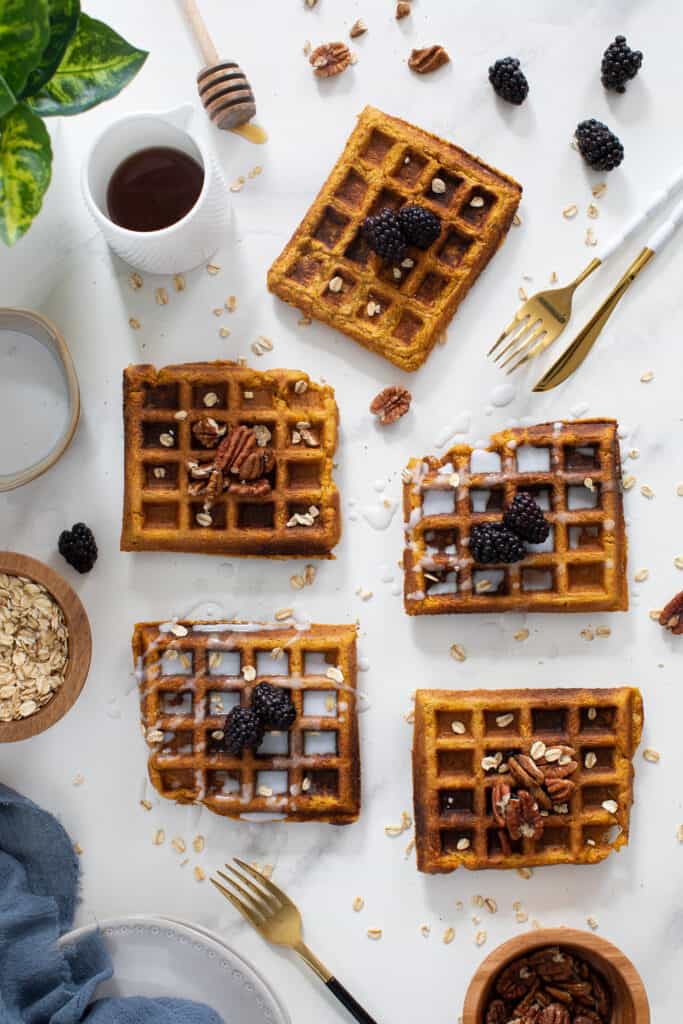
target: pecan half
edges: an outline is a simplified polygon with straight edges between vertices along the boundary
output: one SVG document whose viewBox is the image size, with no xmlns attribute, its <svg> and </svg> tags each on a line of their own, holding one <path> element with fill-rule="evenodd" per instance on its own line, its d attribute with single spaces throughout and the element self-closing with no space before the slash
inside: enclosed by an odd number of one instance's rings
<svg viewBox="0 0 683 1024">
<path fill-rule="evenodd" d="M 488 1008 L 485 1019 L 485 1024 L 507 1024 L 508 1019 L 508 1015 L 505 1004 L 502 1000 L 497 999 L 492 1002 Z"/>
<path fill-rule="evenodd" d="M 356 38 L 366 33 L 368 29 L 366 23 L 361 19 L 357 19 L 351 27 L 349 34 L 351 38 Z"/>
<path fill-rule="evenodd" d="M 560 804 L 569 799 L 577 786 L 569 779 L 549 779 L 546 783 L 546 788 L 556 804 Z"/>
<path fill-rule="evenodd" d="M 409 411 L 412 398 L 411 392 L 403 386 L 394 385 L 384 388 L 373 400 L 369 408 L 370 412 L 378 417 L 381 424 L 386 425 L 393 423 Z"/>
<path fill-rule="evenodd" d="M 520 784 L 527 787 L 537 784 L 542 784 L 545 779 L 544 773 L 528 755 L 520 754 L 515 757 L 510 757 L 508 761 L 508 766 L 516 781 Z"/>
<path fill-rule="evenodd" d="M 512 840 L 517 840 L 521 838 L 538 839 L 543 835 L 544 823 L 537 803 L 529 792 L 520 789 L 516 798 L 509 802 L 506 809 L 506 824 Z"/>
<path fill-rule="evenodd" d="M 572 775 L 577 770 L 578 766 L 576 761 L 571 760 L 565 765 L 554 764 L 544 767 L 546 785 L 550 780 L 565 779 Z"/>
<path fill-rule="evenodd" d="M 318 47 L 310 54 L 309 61 L 317 77 L 326 78 L 339 74 L 348 68 L 351 63 L 351 53 L 347 45 L 342 42 L 334 42 L 324 44 Z"/>
<path fill-rule="evenodd" d="M 681 591 L 670 600 L 662 610 L 659 617 L 659 624 L 675 635 L 683 634 L 683 591 Z"/>
<path fill-rule="evenodd" d="M 569 1012 L 567 1008 L 561 1004 L 555 1003 L 551 1003 L 543 1010 L 538 1020 L 538 1024 L 571 1024 L 571 1020 Z"/>
<path fill-rule="evenodd" d="M 253 498 L 267 496 L 271 491 L 271 486 L 268 480 L 262 479 L 251 482 L 231 482 L 228 488 L 228 492 L 238 497 L 242 497 Z"/>
<path fill-rule="evenodd" d="M 536 952 L 529 957 L 530 961 L 543 980 L 555 982 L 568 981 L 575 977 L 575 968 L 573 958 L 556 947 L 551 947 Z"/>
<path fill-rule="evenodd" d="M 265 476 L 272 471 L 275 464 L 275 459 L 274 454 L 271 448 L 268 447 L 264 448 L 257 448 L 249 452 L 242 460 L 239 466 L 232 465 L 230 472 L 238 475 L 242 481 L 253 481 Z"/>
<path fill-rule="evenodd" d="M 227 428 L 225 424 L 219 424 L 216 420 L 211 417 L 203 417 L 192 424 L 192 432 L 196 439 L 206 448 L 214 448 L 225 434 Z"/>
<path fill-rule="evenodd" d="M 501 780 L 497 780 L 492 787 L 492 811 L 494 819 L 497 825 L 504 829 L 505 826 L 505 813 L 507 805 L 511 798 L 511 789 L 509 785 Z"/>
<path fill-rule="evenodd" d="M 605 1020 L 609 1019 L 611 1007 L 611 1002 L 609 994 L 603 982 L 595 974 L 591 972 L 591 981 L 593 989 L 593 993 L 595 1000 L 595 1009 Z"/>
<path fill-rule="evenodd" d="M 524 958 L 512 962 L 502 972 L 497 979 L 496 990 L 504 999 L 516 1000 L 524 996 L 533 987 L 537 974 L 531 969 L 528 959 Z"/>
<path fill-rule="evenodd" d="M 441 45 L 434 45 L 426 48 L 412 50 L 408 63 L 410 69 L 420 74 L 430 73 L 438 69 L 451 60 L 446 50 Z"/>
<path fill-rule="evenodd" d="M 250 453 L 256 449 L 257 443 L 254 433 L 248 426 L 240 425 L 231 431 L 229 435 L 222 441 L 217 450 L 215 458 L 215 467 L 223 471 L 239 472 L 242 464 Z"/>
<path fill-rule="evenodd" d="M 411 14 L 411 4 L 406 0 L 400 0 L 397 4 L 395 14 L 396 20 L 400 20 Z"/>
</svg>

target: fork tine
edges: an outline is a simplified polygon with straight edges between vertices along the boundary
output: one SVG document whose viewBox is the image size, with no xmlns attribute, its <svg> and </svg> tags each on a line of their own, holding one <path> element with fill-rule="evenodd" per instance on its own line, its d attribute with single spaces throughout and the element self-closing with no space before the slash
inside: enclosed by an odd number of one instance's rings
<svg viewBox="0 0 683 1024">
<path fill-rule="evenodd" d="M 265 921 L 272 913 L 272 908 L 265 902 L 262 903 L 243 888 L 229 876 L 217 869 L 216 873 L 226 882 L 235 889 L 236 889 L 242 898 L 241 902 L 246 903 L 247 907 L 259 914 Z"/>
<path fill-rule="evenodd" d="M 282 889 L 250 865 L 239 858 L 236 857 L 232 859 L 245 871 L 254 877 L 269 893 L 284 905 L 292 902 Z"/>
<path fill-rule="evenodd" d="M 539 338 L 547 332 L 545 325 L 541 320 L 540 326 L 529 335 L 517 346 L 509 354 L 505 360 L 500 364 L 502 368 L 509 364 L 512 360 L 520 356 L 525 352 L 529 352 L 535 345 Z"/>
<path fill-rule="evenodd" d="M 535 327 L 538 319 L 532 320 L 529 314 L 524 319 L 520 326 L 509 339 L 507 344 L 494 358 L 494 362 L 499 362 L 512 347 L 516 346 L 527 333 Z"/>
<path fill-rule="evenodd" d="M 550 334 L 548 337 L 540 340 L 536 345 L 533 351 L 529 352 L 524 356 L 508 370 L 508 374 L 512 373 L 515 369 L 544 352 L 554 339 Z"/>
<path fill-rule="evenodd" d="M 228 890 L 213 878 L 209 878 L 211 882 L 218 890 L 234 907 L 255 929 L 260 930 L 261 923 L 250 909 L 243 905 L 241 901 Z"/>
<path fill-rule="evenodd" d="M 268 907 L 269 911 L 277 910 L 280 906 L 279 902 L 244 875 L 229 864 L 225 864 L 226 868 L 233 874 L 252 892 L 262 900 L 264 904 Z"/>
<path fill-rule="evenodd" d="M 509 325 L 505 328 L 487 354 L 488 357 L 493 353 L 514 328 L 521 318 L 520 315 L 525 307 L 522 305 Z"/>
</svg>

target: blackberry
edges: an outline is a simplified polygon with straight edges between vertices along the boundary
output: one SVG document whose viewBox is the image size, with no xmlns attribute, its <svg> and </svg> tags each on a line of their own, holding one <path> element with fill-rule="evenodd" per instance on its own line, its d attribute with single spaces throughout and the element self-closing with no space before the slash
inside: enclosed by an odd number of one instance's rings
<svg viewBox="0 0 683 1024">
<path fill-rule="evenodd" d="M 544 542 L 548 537 L 550 530 L 550 525 L 546 520 L 540 507 L 529 493 L 521 493 L 516 495 L 512 503 L 505 512 L 503 518 L 504 526 L 521 538 L 529 543 L 536 544 Z"/>
<path fill-rule="evenodd" d="M 265 730 L 260 717 L 253 709 L 237 706 L 232 709 L 226 718 L 224 726 L 224 736 L 222 742 L 223 749 L 228 753 L 234 755 L 240 755 L 245 748 L 254 750 L 261 744 Z"/>
<path fill-rule="evenodd" d="M 407 205 L 400 210 L 398 216 L 400 226 L 407 241 L 422 249 L 426 249 L 439 237 L 441 229 L 441 221 L 439 217 L 429 210 L 418 205 Z"/>
<path fill-rule="evenodd" d="M 579 123 L 576 129 L 575 135 L 580 153 L 593 170 L 608 171 L 620 166 L 624 156 L 624 148 L 617 136 L 603 123 L 595 119 L 589 119 Z"/>
<path fill-rule="evenodd" d="M 390 209 L 383 209 L 379 214 L 365 218 L 362 226 L 363 234 L 369 246 L 381 257 L 393 263 L 398 263 L 405 257 L 406 243 L 397 213 Z"/>
<path fill-rule="evenodd" d="M 500 523 L 487 524 L 475 525 L 472 529 L 470 537 L 470 550 L 474 561 L 480 564 L 501 563 L 511 563 L 519 561 L 525 557 L 526 549 L 522 540 Z"/>
<path fill-rule="evenodd" d="M 626 38 L 622 35 L 618 35 L 612 43 L 608 46 L 603 55 L 601 65 L 601 80 L 604 87 L 623 94 L 626 90 L 626 82 L 635 77 L 642 65 L 643 55 L 640 50 L 633 50 L 627 45 Z"/>
<path fill-rule="evenodd" d="M 296 710 L 287 691 L 266 683 L 259 683 L 255 688 L 252 694 L 251 707 L 260 718 L 264 726 L 280 730 L 289 730 L 296 717 Z"/>
<path fill-rule="evenodd" d="M 72 567 L 82 574 L 89 572 L 93 568 L 98 556 L 98 550 L 93 533 L 88 526 L 83 523 L 75 523 L 70 530 L 63 530 L 58 539 L 58 549 L 60 553 Z"/>
<path fill-rule="evenodd" d="M 489 69 L 488 74 L 489 80 L 498 96 L 509 103 L 520 105 L 525 99 L 529 91 L 529 84 L 520 67 L 519 59 L 510 57 L 497 60 Z"/>
</svg>

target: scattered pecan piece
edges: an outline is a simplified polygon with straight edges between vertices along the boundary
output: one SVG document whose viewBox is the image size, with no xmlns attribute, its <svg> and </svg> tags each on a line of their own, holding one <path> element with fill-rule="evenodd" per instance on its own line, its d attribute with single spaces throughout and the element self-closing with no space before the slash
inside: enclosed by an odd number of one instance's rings
<svg viewBox="0 0 683 1024">
<path fill-rule="evenodd" d="M 397 4 L 395 14 L 396 20 L 400 20 L 411 14 L 411 3 L 406 0 L 400 0 Z"/>
<path fill-rule="evenodd" d="M 498 999 L 493 1001 L 488 1008 L 485 1020 L 485 1024 L 507 1024 L 508 1016 L 505 1004 L 503 1001 Z"/>
<path fill-rule="evenodd" d="M 367 25 L 362 19 L 358 19 L 352 26 L 350 30 L 349 34 L 351 38 L 356 38 L 362 35 L 367 32 Z"/>
<path fill-rule="evenodd" d="M 683 590 L 671 599 L 662 610 L 659 617 L 659 624 L 675 635 L 683 634 Z"/>
<path fill-rule="evenodd" d="M 549 779 L 546 784 L 547 791 L 555 803 L 561 803 L 569 799 L 575 789 L 575 784 L 569 779 Z"/>
<path fill-rule="evenodd" d="M 239 497 L 248 497 L 253 498 L 267 496 L 271 491 L 271 486 L 268 480 L 262 479 L 251 482 L 230 482 L 228 489 L 229 493 Z"/>
<path fill-rule="evenodd" d="M 505 813 L 507 805 L 511 798 L 511 789 L 509 785 L 501 780 L 497 780 L 492 787 L 492 811 L 494 819 L 497 825 L 504 829 L 505 826 Z"/>
<path fill-rule="evenodd" d="M 339 74 L 348 68 L 351 63 L 351 53 L 347 45 L 342 42 L 334 42 L 320 45 L 310 54 L 309 61 L 317 77 L 326 78 Z"/>
<path fill-rule="evenodd" d="M 381 425 L 387 425 L 396 421 L 408 412 L 411 404 L 412 396 L 409 390 L 399 385 L 394 385 L 385 388 L 374 398 L 369 408 L 371 413 L 377 416 Z"/>
<path fill-rule="evenodd" d="M 209 448 L 216 447 L 221 439 L 225 434 L 227 428 L 225 424 L 219 424 L 216 420 L 211 417 L 202 417 L 193 424 L 192 428 L 192 432 L 195 437 L 204 447 Z"/>
<path fill-rule="evenodd" d="M 571 1021 L 568 1009 L 564 1005 L 556 1003 L 551 1003 L 543 1010 L 538 1020 L 538 1024 L 571 1024 Z"/>
<path fill-rule="evenodd" d="M 530 966 L 528 959 L 524 958 L 513 962 L 504 969 L 497 979 L 496 990 L 504 999 L 515 1000 L 524 996 L 532 987 L 537 976 Z"/>
<path fill-rule="evenodd" d="M 446 50 L 441 45 L 436 45 L 420 49 L 413 49 L 408 62 L 410 69 L 420 74 L 430 73 L 438 69 L 451 60 Z"/>
<path fill-rule="evenodd" d="M 509 768 L 516 781 L 520 784 L 528 787 L 534 784 L 542 784 L 545 779 L 544 771 L 540 769 L 534 761 L 528 755 L 520 754 L 515 757 L 509 757 L 508 762 Z"/>
<path fill-rule="evenodd" d="M 543 835 L 544 823 L 540 813 L 538 805 L 530 793 L 525 790 L 519 790 L 517 797 L 509 802 L 506 809 L 506 824 L 512 840 L 517 840 L 521 838 L 538 839 Z"/>
</svg>

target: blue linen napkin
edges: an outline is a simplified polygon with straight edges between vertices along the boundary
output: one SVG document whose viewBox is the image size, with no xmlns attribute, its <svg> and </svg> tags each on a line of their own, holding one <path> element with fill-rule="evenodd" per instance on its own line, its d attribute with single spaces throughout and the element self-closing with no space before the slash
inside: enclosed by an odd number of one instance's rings
<svg viewBox="0 0 683 1024">
<path fill-rule="evenodd" d="M 0 1024 L 179 1024 L 223 1024 L 222 1020 L 209 1006 L 179 999 L 111 998 L 91 1002 L 99 984 L 113 975 L 111 962 L 102 937 L 96 932 L 73 945 L 60 949 L 56 940 L 72 927 L 78 891 L 79 870 L 78 861 L 67 833 L 53 816 L 13 790 L 0 784 Z"/>
</svg>

